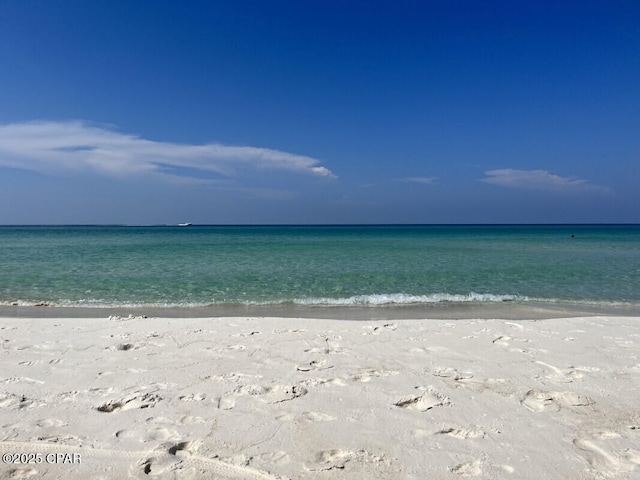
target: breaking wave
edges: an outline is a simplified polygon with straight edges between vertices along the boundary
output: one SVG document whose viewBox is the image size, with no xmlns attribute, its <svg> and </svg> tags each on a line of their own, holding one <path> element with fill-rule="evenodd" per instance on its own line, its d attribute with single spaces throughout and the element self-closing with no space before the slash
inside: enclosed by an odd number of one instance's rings
<svg viewBox="0 0 640 480">
<path fill-rule="evenodd" d="M 153 308 L 164 309 L 187 308 L 206 308 L 244 306 L 284 306 L 288 305 L 310 307 L 335 307 L 361 307 L 462 304 L 479 303 L 488 304 L 521 303 L 534 302 L 541 303 L 610 306 L 627 306 L 638 305 L 634 302 L 586 299 L 537 298 L 514 294 L 496 294 L 471 292 L 467 294 L 438 293 L 423 295 L 415 295 L 402 293 L 357 295 L 342 298 L 320 297 L 297 298 L 292 299 L 254 300 L 214 300 L 202 302 L 194 302 L 168 301 L 164 302 L 142 301 L 124 301 L 93 299 L 82 299 L 74 300 L 62 299 L 53 301 L 45 300 L 41 301 L 25 300 L 0 300 L 0 307 L 54 307 L 103 309 L 112 308 Z"/>
<path fill-rule="evenodd" d="M 405 305 L 439 303 L 494 302 L 528 301 L 528 297 L 516 295 L 481 294 L 472 292 L 466 295 L 458 294 L 448 294 L 444 293 L 425 295 L 412 295 L 400 293 L 394 294 L 383 294 L 361 295 L 353 296 L 346 298 L 319 298 L 297 299 L 292 303 L 303 305 L 325 305 L 329 306 L 334 305 L 338 306 L 359 305 L 375 306 L 380 305 Z"/>
</svg>

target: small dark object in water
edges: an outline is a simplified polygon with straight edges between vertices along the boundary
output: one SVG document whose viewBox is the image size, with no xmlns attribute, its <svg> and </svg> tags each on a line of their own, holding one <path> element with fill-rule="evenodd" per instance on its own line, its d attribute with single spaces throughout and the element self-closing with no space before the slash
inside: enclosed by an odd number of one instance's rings
<svg viewBox="0 0 640 480">
<path fill-rule="evenodd" d="M 573 234 L 572 233 L 571 238 L 575 238 L 575 235 Z"/>
</svg>

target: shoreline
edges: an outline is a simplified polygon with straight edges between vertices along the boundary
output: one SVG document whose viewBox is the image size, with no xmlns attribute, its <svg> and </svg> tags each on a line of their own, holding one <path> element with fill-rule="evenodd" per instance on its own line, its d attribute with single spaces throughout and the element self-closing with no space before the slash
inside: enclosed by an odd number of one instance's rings
<svg viewBox="0 0 640 480">
<path fill-rule="evenodd" d="M 45 302 L 41 305 L 0 305 L 0 318 L 104 318 L 114 315 L 125 317 L 129 315 L 168 318 L 260 317 L 297 318 L 309 319 L 313 318 L 355 320 L 447 319 L 493 319 L 518 320 L 597 316 L 623 316 L 640 317 L 640 304 L 620 304 L 530 301 L 525 302 L 513 301 L 503 302 L 446 302 L 422 304 L 356 305 L 316 305 L 282 304 L 258 305 L 233 304 L 187 307 L 127 306 L 53 306 Z"/>
<path fill-rule="evenodd" d="M 61 462 L 0 465 L 0 478 L 25 478 L 32 474 L 49 478 L 143 478 L 290 479 L 451 479 L 467 476 L 486 478 L 562 478 L 575 479 L 630 478 L 640 470 L 640 317 L 598 316 L 519 321 L 491 319 L 348 320 L 262 317 L 173 318 L 114 317 L 106 318 L 1 318 L 0 453 L 38 453 Z"/>
</svg>

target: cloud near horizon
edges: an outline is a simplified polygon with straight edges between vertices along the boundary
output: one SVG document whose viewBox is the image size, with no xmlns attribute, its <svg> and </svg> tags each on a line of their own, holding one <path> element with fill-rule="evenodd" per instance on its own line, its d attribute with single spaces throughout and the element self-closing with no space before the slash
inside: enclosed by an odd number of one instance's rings
<svg viewBox="0 0 640 480">
<path fill-rule="evenodd" d="M 587 180 L 570 177 L 562 177 L 542 170 L 495 169 L 484 172 L 486 177 L 479 181 L 509 188 L 538 190 L 555 191 L 574 191 L 608 193 L 612 192 L 608 187 L 592 184 Z"/>
<path fill-rule="evenodd" d="M 239 171 L 247 168 L 257 170 L 269 169 L 327 177 L 336 177 L 330 170 L 320 165 L 317 159 L 276 150 L 245 146 L 228 146 L 214 143 L 199 145 L 181 144 L 148 140 L 135 135 L 126 134 L 82 121 L 36 121 L 0 125 L 0 166 L 28 170 L 46 174 L 56 174 L 61 172 L 92 172 L 107 176 L 122 177 L 137 175 L 154 175 L 167 178 L 191 178 L 203 181 L 225 180 L 240 175 Z"/>
</svg>

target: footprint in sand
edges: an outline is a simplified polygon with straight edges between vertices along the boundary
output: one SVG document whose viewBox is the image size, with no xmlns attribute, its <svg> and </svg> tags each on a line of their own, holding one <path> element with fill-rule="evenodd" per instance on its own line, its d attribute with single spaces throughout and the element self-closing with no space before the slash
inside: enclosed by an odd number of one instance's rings
<svg viewBox="0 0 640 480">
<path fill-rule="evenodd" d="M 88 389 L 87 388 L 86 392 L 91 395 L 96 395 L 105 396 L 112 393 L 115 389 L 112 387 L 92 387 Z"/>
<path fill-rule="evenodd" d="M 359 450 L 357 451 L 341 449 L 331 449 L 321 451 L 317 454 L 314 463 L 320 464 L 313 468 L 305 467 L 307 470 L 315 472 L 323 472 L 337 469 L 341 470 L 346 468 L 347 462 L 356 461 L 360 463 L 374 463 L 380 467 L 389 465 L 391 463 L 383 456 L 377 456 L 365 450 Z"/>
<path fill-rule="evenodd" d="M 48 436 L 39 436 L 38 441 L 46 442 L 51 443 L 59 443 L 67 445 L 71 445 L 80 446 L 84 443 L 83 439 L 77 436 L 73 435 L 50 435 Z"/>
<path fill-rule="evenodd" d="M 558 411 L 563 407 L 587 407 L 596 403 L 588 397 L 578 395 L 572 392 L 551 392 L 535 390 L 532 389 L 527 392 L 521 403 L 524 407 L 533 412 L 553 412 Z"/>
<path fill-rule="evenodd" d="M 619 475 L 627 474 L 636 469 L 634 463 L 639 464 L 640 462 L 635 462 L 630 458 L 623 459 L 615 453 L 606 450 L 590 439 L 577 438 L 572 442 L 577 449 L 579 454 L 585 458 L 593 470 L 604 476 L 612 478 L 623 478 Z"/>
<path fill-rule="evenodd" d="M 404 409 L 415 410 L 423 412 L 427 411 L 435 407 L 444 406 L 449 406 L 451 403 L 448 397 L 432 390 L 428 387 L 426 387 L 426 393 L 421 395 L 404 398 L 394 403 L 393 405 Z"/>
<path fill-rule="evenodd" d="M 154 452 L 141 460 L 130 473 L 136 474 L 135 470 L 141 471 L 146 476 L 158 476 L 162 478 L 169 476 L 174 477 L 176 471 L 180 471 L 180 478 L 202 478 L 202 474 L 207 470 L 202 469 L 204 459 L 196 457 L 198 447 L 197 442 L 185 441 L 177 443 L 166 443 L 156 448 Z M 235 479 L 257 479 L 272 480 L 276 478 L 257 469 L 247 467 L 252 460 L 262 457 L 266 460 L 270 453 L 244 459 L 240 462 L 226 462 L 218 460 L 209 460 L 209 466 L 213 468 L 214 477 L 206 478 Z M 288 459 L 285 452 L 271 452 L 271 459 L 279 459 L 278 453 L 282 453 Z"/>
<path fill-rule="evenodd" d="M 306 353 L 323 354 L 329 355 L 330 354 L 335 354 L 344 353 L 344 349 L 337 347 L 331 347 L 327 345 L 326 347 L 317 347 L 306 349 L 305 350 Z"/>
<path fill-rule="evenodd" d="M 262 454 L 250 457 L 250 465 L 254 467 L 260 468 L 261 467 L 265 468 L 269 468 L 273 465 L 285 465 L 290 463 L 291 459 L 288 453 L 284 451 L 274 451 L 270 452 L 266 452 Z"/>
<path fill-rule="evenodd" d="M 550 380 L 562 382 L 569 383 L 573 382 L 577 380 L 581 380 L 584 376 L 584 374 L 573 367 L 569 367 L 564 370 L 544 362 L 540 361 L 535 361 L 534 363 L 541 365 L 545 367 L 546 373 L 545 377 Z"/>
<path fill-rule="evenodd" d="M 324 344 L 324 347 L 315 347 L 304 350 L 306 351 L 304 352 L 311 353 L 332 354 L 343 353 L 344 351 L 337 342 L 343 338 L 340 336 L 331 336 L 327 334 L 319 336 Z"/>
<path fill-rule="evenodd" d="M 218 409 L 227 410 L 234 408 L 238 398 L 245 395 L 258 398 L 262 401 L 269 404 L 276 404 L 296 399 L 306 395 L 309 391 L 303 386 L 298 384 L 296 385 L 276 385 L 268 387 L 257 385 L 244 385 L 237 388 L 232 392 L 224 395 L 218 399 Z"/>
<path fill-rule="evenodd" d="M 31 379 L 33 378 L 27 377 L 10 377 L 1 381 L 1 383 L 6 383 L 25 382 L 35 384 L 44 384 L 45 382 L 41 380 Z"/>
<path fill-rule="evenodd" d="M 222 457 L 221 460 L 234 465 L 243 466 L 250 466 L 254 468 L 266 468 L 268 469 L 275 465 L 285 465 L 291 462 L 291 457 L 284 451 L 273 451 L 255 455 L 240 454 L 229 457 Z"/>
<path fill-rule="evenodd" d="M 21 396 L 9 393 L 10 394 L 0 394 L 0 408 L 4 408 L 11 409 L 15 408 L 21 410 L 26 408 L 39 407 L 45 406 L 46 404 L 37 400 L 31 399 L 23 395 Z"/>
<path fill-rule="evenodd" d="M 220 480 L 275 480 L 282 478 L 257 469 L 241 465 L 233 465 L 216 459 L 197 455 L 198 443 L 188 441 L 163 443 L 153 450 L 137 451 L 107 450 L 47 443 L 43 442 L 16 442 L 0 441 L 0 454 L 23 451 L 34 451 L 41 452 L 45 455 L 51 453 L 60 454 L 81 455 L 82 462 L 71 465 L 65 465 L 64 478 L 90 478 L 98 472 L 109 472 L 108 478 L 148 478 L 154 476 L 161 478 L 204 478 Z M 60 478 L 60 465 L 51 465 L 44 463 L 37 466 L 39 471 L 31 473 L 34 469 L 28 467 L 14 469 L 7 474 L 3 473 L 2 478 Z"/>
<path fill-rule="evenodd" d="M 434 376 L 444 379 L 447 383 L 455 388 L 460 388 L 458 387 L 464 386 L 465 380 L 472 379 L 474 375 L 470 372 L 461 372 L 456 369 L 451 367 L 447 367 L 441 368 L 437 367 L 437 368 L 428 369 L 425 373 L 429 373 Z"/>
<path fill-rule="evenodd" d="M 20 480 L 23 479 L 31 478 L 38 475 L 38 471 L 32 468 L 14 468 L 7 471 L 5 476 L 1 478 Z"/>
<path fill-rule="evenodd" d="M 480 438 L 484 438 L 486 434 L 484 431 L 478 429 L 452 428 L 445 428 L 435 433 L 438 435 L 445 435 L 450 437 L 459 439 Z"/>
<path fill-rule="evenodd" d="M 456 465 L 448 468 L 449 471 L 457 475 L 462 476 L 478 476 L 482 474 L 482 463 L 479 459 L 475 461 Z"/>
<path fill-rule="evenodd" d="M 449 386 L 455 388 L 459 388 L 463 387 L 475 392 L 481 393 L 485 391 L 490 391 L 497 394 L 508 397 L 515 393 L 516 388 L 504 379 L 485 378 L 484 380 L 478 379 L 474 379 L 474 374 L 470 372 L 461 372 L 454 368 L 448 367 L 436 367 L 425 370 L 425 372 L 441 379 Z"/>
<path fill-rule="evenodd" d="M 365 372 L 356 374 L 351 377 L 354 381 L 364 383 L 369 382 L 371 379 L 379 377 L 385 377 L 395 375 L 397 375 L 401 372 L 390 370 L 379 369 L 377 370 L 369 370 Z"/>
<path fill-rule="evenodd" d="M 41 428 L 61 427 L 69 424 L 64 421 L 59 419 L 50 418 L 46 418 L 44 419 L 40 419 L 36 421 L 35 425 Z"/>
<path fill-rule="evenodd" d="M 327 361 L 323 360 L 315 360 L 305 364 L 296 366 L 296 370 L 304 372 L 316 370 L 323 370 L 330 369 L 334 367 L 333 365 L 328 365 Z"/>
<path fill-rule="evenodd" d="M 512 341 L 523 343 L 528 343 L 531 341 L 529 339 L 519 338 L 514 338 L 510 336 L 506 335 L 500 335 L 491 342 L 495 345 L 498 345 L 505 348 L 510 347 Z M 526 353 L 547 353 L 547 350 L 543 349 L 534 349 L 532 348 L 526 349 L 515 347 L 513 348 L 509 348 L 509 351 L 515 352 Z"/>
<path fill-rule="evenodd" d="M 545 392 L 534 390 L 529 390 L 521 402 L 522 405 L 532 412 L 543 412 L 541 411 L 554 412 L 560 410 L 560 406 L 553 396 L 552 392 Z"/>
<path fill-rule="evenodd" d="M 368 326 L 364 327 L 367 331 L 362 334 L 364 335 L 379 335 L 385 331 L 395 331 L 397 328 L 397 324 L 393 323 L 387 323 L 381 326 Z"/>
<path fill-rule="evenodd" d="M 333 421 L 337 418 L 330 415 L 319 412 L 307 411 L 309 412 L 303 412 L 299 414 L 293 413 L 289 413 L 275 418 L 280 421 L 297 421 L 298 419 L 302 419 L 311 422 Z"/>
<path fill-rule="evenodd" d="M 175 440 L 179 438 L 179 433 L 175 430 L 165 428 L 161 427 L 157 427 L 151 429 L 144 432 L 143 436 L 138 438 L 142 438 L 144 442 L 151 441 L 162 441 Z"/>
<path fill-rule="evenodd" d="M 22 381 L 23 377 L 9 377 L 2 380 L 2 383 L 7 383 L 5 384 L 18 382 Z"/>
<path fill-rule="evenodd" d="M 39 362 L 37 361 L 21 361 L 23 362 L 19 362 L 18 365 L 23 366 L 30 367 L 37 364 Z"/>
<path fill-rule="evenodd" d="M 315 387 L 321 385 L 331 385 L 335 386 L 342 387 L 346 386 L 348 384 L 341 378 L 313 378 L 300 382 L 305 386 L 311 387 Z"/>
<path fill-rule="evenodd" d="M 137 408 L 142 409 L 154 407 L 163 398 L 158 395 L 150 393 L 139 396 L 134 396 L 127 399 L 115 400 L 110 401 L 95 408 L 98 412 L 104 412 L 108 413 L 133 409 Z"/>
<path fill-rule="evenodd" d="M 184 395 L 179 397 L 179 400 L 185 402 L 203 401 L 207 398 L 205 393 L 190 393 L 192 394 Z"/>
<path fill-rule="evenodd" d="M 344 464 L 356 456 L 356 452 L 348 450 L 336 449 L 321 451 L 317 456 L 317 461 L 324 463 L 341 464 L 336 468 L 344 468 Z"/>
<path fill-rule="evenodd" d="M 314 422 L 328 421 L 332 421 L 336 420 L 336 417 L 324 413 L 311 411 L 309 412 L 302 412 L 301 417 L 309 421 Z"/>
<path fill-rule="evenodd" d="M 231 337 L 239 337 L 243 338 L 256 335 L 259 335 L 263 332 L 258 331 L 249 331 L 251 332 L 239 333 L 231 335 Z"/>
<path fill-rule="evenodd" d="M 304 396 L 308 393 L 307 389 L 301 385 L 276 385 L 268 387 L 252 385 L 248 385 L 237 388 L 235 392 L 241 395 L 245 394 L 258 397 L 266 403 L 280 403 Z"/>
<path fill-rule="evenodd" d="M 197 424 L 210 423 L 210 421 L 198 416 L 188 415 L 183 415 L 177 422 L 177 424 L 184 425 L 193 425 Z"/>
<path fill-rule="evenodd" d="M 165 442 L 171 440 L 178 440 L 180 437 L 177 431 L 161 427 L 156 427 L 156 428 L 136 430 L 138 429 L 127 429 L 119 430 L 114 434 L 117 439 L 131 439 L 136 440 L 141 443 L 144 443 L 152 441 L 161 442 Z"/>
</svg>

